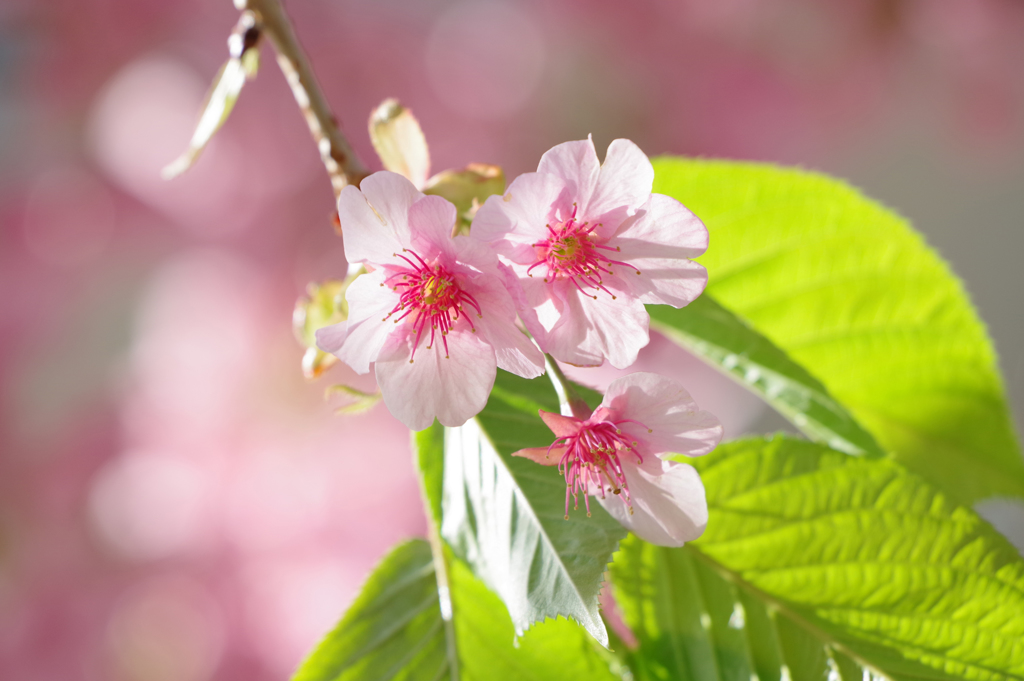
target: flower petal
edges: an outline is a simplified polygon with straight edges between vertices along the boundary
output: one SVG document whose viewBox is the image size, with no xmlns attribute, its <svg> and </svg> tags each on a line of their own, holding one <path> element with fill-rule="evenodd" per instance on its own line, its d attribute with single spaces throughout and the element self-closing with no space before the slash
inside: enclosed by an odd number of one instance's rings
<svg viewBox="0 0 1024 681">
<path fill-rule="evenodd" d="M 628 294 L 638 299 L 645 304 L 662 304 L 680 308 L 692 302 L 704 292 L 708 279 L 707 272 L 703 265 L 689 260 L 681 259 L 647 258 L 636 258 L 629 261 L 641 275 L 622 276 L 621 280 Z"/>
<path fill-rule="evenodd" d="M 557 360 L 577 366 L 599 366 L 604 360 L 603 353 L 591 351 L 584 347 L 589 328 L 589 321 L 579 308 L 589 300 L 580 302 L 577 291 L 571 289 L 572 284 L 560 279 L 547 285 L 536 277 L 521 280 L 528 307 L 520 311 L 520 317 L 540 347 L 542 351 L 550 354 Z"/>
<path fill-rule="evenodd" d="M 344 188 L 338 198 L 338 214 L 344 240 L 346 256 L 349 262 L 383 263 L 394 261 L 392 254 L 411 243 L 408 221 L 408 210 L 422 194 L 403 176 L 387 171 L 382 171 L 365 178 L 358 189 L 350 185 Z"/>
<path fill-rule="evenodd" d="M 315 331 L 316 345 L 321 351 L 334 354 L 341 347 L 348 334 L 348 321 L 343 321 L 332 325 L 320 328 Z"/>
<path fill-rule="evenodd" d="M 384 400 L 392 414 L 412 430 L 421 430 L 430 426 L 435 417 L 445 426 L 455 427 L 463 424 L 482 410 L 486 403 L 495 379 L 496 361 L 493 349 L 475 334 L 460 326 L 447 335 L 449 357 L 445 357 L 445 349 L 439 339 L 429 350 L 424 339 L 415 352 L 414 361 L 410 362 L 414 338 L 398 340 L 392 337 L 381 351 L 375 364 L 376 376 Z"/>
<path fill-rule="evenodd" d="M 408 219 L 411 235 L 411 247 L 425 257 L 431 258 L 437 253 L 443 253 L 449 258 L 455 259 L 455 251 L 452 241 L 452 232 L 457 219 L 457 210 L 453 204 L 440 196 L 428 195 L 418 199 L 408 210 Z"/>
<path fill-rule="evenodd" d="M 586 204 L 580 204 L 583 219 L 593 222 L 600 221 L 606 226 L 617 225 L 629 215 L 646 204 L 651 194 L 654 178 L 654 170 L 648 158 L 635 143 L 625 139 L 616 139 L 609 146 L 592 194 Z"/>
<path fill-rule="evenodd" d="M 614 414 L 617 419 L 632 419 L 642 424 L 625 423 L 620 426 L 638 440 L 644 443 L 644 449 L 654 454 L 675 453 L 690 456 L 700 456 L 712 451 L 723 437 L 723 426 L 713 414 L 700 410 L 680 382 L 653 373 L 637 372 L 613 381 L 606 391 L 601 406 Z"/>
<path fill-rule="evenodd" d="M 550 222 L 554 208 L 571 206 L 565 181 L 556 175 L 537 173 L 527 173 L 515 178 L 503 196 L 495 195 L 488 198 L 478 211 L 473 220 L 470 233 L 472 237 L 488 242 L 507 239 L 517 242 L 532 243 L 547 235 L 545 224 Z"/>
<path fill-rule="evenodd" d="M 544 466 L 557 466 L 565 452 L 565 447 L 539 447 L 519 450 L 512 453 L 512 456 L 522 457 Z"/>
<path fill-rule="evenodd" d="M 503 269 L 491 245 L 469 236 L 459 235 L 452 239 L 452 246 L 455 262 L 460 263 L 474 270 L 498 277 L 502 282 L 509 283 Z M 445 262 L 445 266 L 451 266 L 455 263 Z"/>
<path fill-rule="evenodd" d="M 567 291 L 566 296 L 567 310 L 563 313 L 567 320 L 550 334 L 549 338 L 561 333 L 567 339 L 574 335 L 561 330 L 578 326 L 584 329 L 585 337 L 575 350 L 578 355 L 605 358 L 615 368 L 626 368 L 635 362 L 640 349 L 649 344 L 649 316 L 644 307 L 638 300 L 623 296 L 613 299 L 606 293 L 600 292 L 595 299 L 575 291 Z M 572 360 L 563 359 L 552 349 L 551 354 L 557 359 L 575 364 Z M 558 346 L 560 350 L 566 350 L 564 342 Z"/>
<path fill-rule="evenodd" d="M 518 300 L 520 317 L 527 329 L 534 337 L 543 349 L 547 347 L 542 341 L 546 336 L 549 330 L 555 327 L 562 319 L 562 311 L 564 304 L 560 295 L 561 281 L 548 286 L 540 277 L 519 276 L 518 281 L 521 287 L 522 297 Z M 513 268 L 514 274 L 520 274 L 519 268 Z"/>
<path fill-rule="evenodd" d="M 676 199 L 660 194 L 651 194 L 649 201 L 637 215 L 636 219 L 623 226 L 608 245 L 621 247 L 623 254 L 627 254 L 629 258 L 696 258 L 706 251 L 709 241 L 708 231 L 702 221 Z"/>
<path fill-rule="evenodd" d="M 498 367 L 525 378 L 534 378 L 544 373 L 544 355 L 530 338 L 516 326 L 516 309 L 513 299 L 502 278 L 498 276 L 478 275 L 472 279 L 472 285 L 467 287 L 467 292 L 473 295 L 482 310 L 481 316 L 467 307 L 465 311 L 470 314 L 480 336 L 494 348 Z M 513 280 L 510 284 L 517 287 L 518 283 Z"/>
<path fill-rule="evenodd" d="M 581 211 L 587 206 L 597 184 L 600 172 L 600 163 L 592 140 L 589 136 L 588 139 L 563 143 L 552 148 L 543 155 L 538 166 L 538 172 L 554 175 L 561 178 L 569 183 L 570 194 Z"/>
<path fill-rule="evenodd" d="M 543 410 L 539 410 L 540 417 L 553 433 L 556 437 L 556 439 L 573 435 L 580 430 L 582 423 L 580 419 Z"/>
<path fill-rule="evenodd" d="M 620 496 L 609 494 L 597 498 L 603 507 L 625 527 L 645 541 L 660 546 L 678 547 L 699 537 L 707 526 L 708 512 L 704 487 L 696 470 L 691 465 L 671 462 L 662 462 L 662 473 L 653 475 L 638 467 L 635 463 L 623 460 L 622 464 L 629 490 L 633 509 L 632 515 Z"/>
<path fill-rule="evenodd" d="M 333 326 L 318 330 L 316 334 L 318 345 L 321 349 L 334 355 L 358 373 L 365 374 L 385 343 L 389 335 L 395 331 L 394 322 L 383 320 L 397 303 L 398 297 L 391 289 L 382 285 L 386 274 L 384 270 L 376 270 L 370 273 L 360 275 L 351 283 L 346 292 L 349 314 L 348 320 Z"/>
<path fill-rule="evenodd" d="M 607 246 L 619 249 L 618 259 L 628 263 L 633 269 L 618 268 L 614 285 L 619 286 L 624 294 L 637 298 L 645 304 L 667 304 L 678 308 L 687 305 L 702 293 L 707 283 L 707 272 L 703 266 L 690 260 L 706 251 L 709 234 L 701 221 L 676 200 L 666 196 L 655 194 L 635 217 L 628 220 L 618 233 L 606 242 Z"/>
</svg>

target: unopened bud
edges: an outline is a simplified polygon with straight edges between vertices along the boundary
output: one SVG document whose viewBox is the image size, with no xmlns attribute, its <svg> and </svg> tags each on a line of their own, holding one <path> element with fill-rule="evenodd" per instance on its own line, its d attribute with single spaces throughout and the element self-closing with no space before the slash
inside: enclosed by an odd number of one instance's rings
<svg viewBox="0 0 1024 681">
<path fill-rule="evenodd" d="M 424 193 L 441 196 L 454 204 L 458 212 L 458 223 L 455 233 L 468 233 L 469 226 L 476 212 L 489 196 L 503 193 L 505 189 L 505 179 L 503 171 L 499 166 L 486 164 L 473 163 L 460 170 L 446 170 L 432 177 L 423 189 Z"/>
<path fill-rule="evenodd" d="M 307 287 L 307 294 L 297 301 L 293 313 L 293 328 L 297 338 L 307 349 L 302 361 L 303 376 L 311 380 L 317 378 L 338 361 L 335 357 L 319 349 L 316 344 L 316 331 L 321 328 L 345 321 L 348 313 L 345 291 L 358 274 L 357 272 L 343 280 L 330 280 L 319 283 L 310 283 Z"/>
<path fill-rule="evenodd" d="M 417 120 L 410 110 L 404 107 L 396 99 L 386 99 L 372 113 L 369 120 L 369 132 L 372 143 L 386 170 L 401 174 L 410 180 L 418 189 L 422 189 L 427 180 L 430 169 L 430 160 L 428 147 L 422 130 Z"/>
</svg>

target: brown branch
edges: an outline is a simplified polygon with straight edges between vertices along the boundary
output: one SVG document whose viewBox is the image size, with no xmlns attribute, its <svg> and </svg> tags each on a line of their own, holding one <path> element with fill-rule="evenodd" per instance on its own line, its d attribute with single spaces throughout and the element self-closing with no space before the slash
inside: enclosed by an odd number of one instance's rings
<svg viewBox="0 0 1024 681">
<path fill-rule="evenodd" d="M 277 53 L 277 60 L 291 88 L 296 101 L 303 113 L 329 175 L 336 197 L 347 184 L 357 184 L 369 173 L 339 129 L 337 122 L 315 77 L 308 59 L 298 41 L 292 26 L 279 0 L 233 0 L 238 10 L 248 10 L 256 14 L 263 33 L 269 38 Z"/>
</svg>

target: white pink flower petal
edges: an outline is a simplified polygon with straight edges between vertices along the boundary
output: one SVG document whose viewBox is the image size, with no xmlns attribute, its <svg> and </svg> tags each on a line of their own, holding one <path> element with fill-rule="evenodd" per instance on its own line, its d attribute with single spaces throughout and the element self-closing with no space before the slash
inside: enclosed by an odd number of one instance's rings
<svg viewBox="0 0 1024 681">
<path fill-rule="evenodd" d="M 707 509 L 703 486 L 695 469 L 686 464 L 663 460 L 661 456 L 671 453 L 695 456 L 705 454 L 716 446 L 722 435 L 722 427 L 713 415 L 699 410 L 680 383 L 655 374 L 639 373 L 621 378 L 610 385 L 600 406 L 586 419 L 540 411 L 541 417 L 555 435 L 555 441 L 547 448 L 528 448 L 514 453 L 543 465 L 556 465 L 566 479 L 565 515 L 568 519 L 571 505 L 578 509 L 581 494 L 589 516 L 590 510 L 589 496 L 596 496 L 602 505 L 626 527 L 647 541 L 666 546 L 678 546 L 699 536 L 707 523 Z"/>
<path fill-rule="evenodd" d="M 708 514 L 704 487 L 696 470 L 688 464 L 660 461 L 663 471 L 654 475 L 631 463 L 624 463 L 625 474 L 631 491 L 632 505 L 631 509 L 617 499 L 606 496 L 598 499 L 603 507 L 625 527 L 645 541 L 661 546 L 678 547 L 698 538 L 707 526 Z"/>
<path fill-rule="evenodd" d="M 346 292 L 350 313 L 348 319 L 338 324 L 319 329 L 316 333 L 317 344 L 323 351 L 332 353 L 358 373 L 367 373 L 391 331 L 387 326 L 379 323 L 382 318 L 388 314 L 392 306 L 389 299 L 379 294 L 386 274 L 382 269 L 358 277 L 351 283 Z"/>
<path fill-rule="evenodd" d="M 636 421 L 624 424 L 623 429 L 644 443 L 647 450 L 659 455 L 672 453 L 690 456 L 702 456 L 713 450 L 723 438 L 724 430 L 719 420 L 712 414 L 700 409 L 681 383 L 657 374 L 646 372 L 636 372 L 616 380 L 609 385 L 598 411 L 608 419 L 627 418 Z"/>
<path fill-rule="evenodd" d="M 367 264 L 373 271 L 357 278 L 346 291 L 349 320 L 317 332 L 321 346 L 362 374 L 373 368 L 385 402 L 394 415 L 415 431 L 429 426 L 435 417 L 446 426 L 459 426 L 484 408 L 498 366 L 531 379 L 543 372 L 543 355 L 515 325 L 516 306 L 507 285 L 518 286 L 487 247 L 466 236 L 451 237 L 457 209 L 441 197 L 422 195 L 405 177 L 385 171 L 364 179 L 360 190 L 348 186 L 339 197 L 339 217 L 349 259 Z"/>
<path fill-rule="evenodd" d="M 343 233 L 346 257 L 350 263 L 382 262 L 389 261 L 390 255 L 409 243 L 411 236 L 408 221 L 408 212 L 417 199 L 423 196 L 407 179 L 396 173 L 382 171 L 364 179 L 359 188 L 351 185 L 344 188 L 338 198 L 338 214 Z"/>
<path fill-rule="evenodd" d="M 584 214 L 612 229 L 649 199 L 653 188 L 654 170 L 649 160 L 636 144 L 626 139 L 616 139 L 609 146 L 594 191 L 585 207 L 580 207 Z M 592 140 L 588 140 L 593 158 L 597 159 L 596 151 L 593 146 Z"/>
<path fill-rule="evenodd" d="M 455 328 L 449 334 L 447 351 L 440 343 L 416 349 L 415 359 L 411 362 L 413 347 L 411 339 L 391 338 L 378 357 L 375 367 L 376 378 L 385 402 L 392 414 L 412 430 L 421 430 L 430 426 L 436 417 L 441 424 L 447 426 L 459 426 L 484 408 L 495 379 L 496 361 L 494 350 L 479 334 L 474 334 L 466 328 Z"/>
<path fill-rule="evenodd" d="M 587 204 L 597 183 L 600 172 L 600 164 L 592 140 L 571 141 L 557 145 L 543 154 L 538 166 L 538 172 L 560 178 L 567 182 L 576 201 L 583 207 Z"/>
<path fill-rule="evenodd" d="M 628 140 L 614 140 L 602 165 L 590 139 L 560 144 L 543 155 L 537 172 L 517 177 L 504 196 L 490 197 L 476 215 L 471 234 L 494 245 L 495 250 L 520 280 L 526 294 L 519 316 L 545 352 L 564 362 L 590 367 L 606 360 L 619 369 L 630 365 L 649 340 L 648 319 L 644 304 L 666 304 L 681 308 L 701 294 L 708 278 L 705 269 L 691 260 L 707 248 L 707 232 L 700 220 L 673 198 L 651 193 L 654 169 L 641 150 Z"/>
</svg>

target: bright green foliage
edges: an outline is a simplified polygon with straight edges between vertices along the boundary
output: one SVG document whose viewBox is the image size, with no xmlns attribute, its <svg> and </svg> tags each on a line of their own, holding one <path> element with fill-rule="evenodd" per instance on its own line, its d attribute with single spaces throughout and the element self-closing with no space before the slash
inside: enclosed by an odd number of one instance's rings
<svg viewBox="0 0 1024 681">
<path fill-rule="evenodd" d="M 604 571 L 625 531 L 598 503 L 591 503 L 592 518 L 581 508 L 564 518 L 566 483 L 554 467 L 546 467 L 510 455 L 521 448 L 550 445 L 554 437 L 537 415 L 538 408 L 557 412 L 560 404 L 546 376 L 530 381 L 499 371 L 489 402 L 479 416 L 462 427 L 445 429 L 443 516 L 441 533 L 451 546 L 504 601 L 519 634 L 538 621 L 560 615 L 573 618 L 603 644 L 607 645 L 607 632 L 599 614 L 597 601 Z"/>
<path fill-rule="evenodd" d="M 448 664 L 444 627 L 440 612 L 436 581 L 430 548 L 426 541 L 416 540 L 398 546 L 377 567 L 336 629 L 326 636 L 293 677 L 293 681 L 340 681 L 372 679 L 392 679 L 405 681 L 442 679 L 447 677 Z"/>
<path fill-rule="evenodd" d="M 811 438 L 828 444 L 834 449 L 860 455 L 880 456 L 884 454 L 872 436 L 863 429 L 844 408 L 830 396 L 824 386 L 767 339 L 713 300 L 709 295 L 705 294 L 681 310 L 659 305 L 648 306 L 652 327 L 731 375 L 767 401 Z"/>
<path fill-rule="evenodd" d="M 614 593 L 625 620 L 641 643 L 638 653 L 628 657 L 634 676 L 641 680 L 713 681 L 727 677 L 720 674 L 714 641 L 710 631 L 711 621 L 701 592 L 699 579 L 690 553 L 682 550 L 668 549 L 648 544 L 632 535 L 622 543 L 611 569 Z M 750 681 L 749 671 L 742 681 Z M 744 665 L 749 670 L 749 662 Z"/>
<path fill-rule="evenodd" d="M 451 572 L 455 625 L 462 681 L 522 680 L 537 681 L 564 681 L 568 679 L 584 679 L 588 681 L 613 681 L 614 677 L 609 669 L 609 660 L 587 632 L 574 623 L 563 618 L 538 623 L 517 640 L 513 625 L 500 599 L 478 580 L 462 562 L 453 561 Z"/>
<path fill-rule="evenodd" d="M 450 647 L 439 604 L 434 567 L 429 545 L 421 539 L 400 545 L 382 561 L 336 629 L 327 635 L 294 676 L 292 681 L 442 681 L 452 679 L 451 668 L 458 667 L 461 681 L 518 680 L 549 681 L 577 678 L 612 681 L 608 666 L 584 631 L 566 620 L 551 621 L 538 625 L 515 644 L 513 627 L 500 601 L 459 562 L 451 565 L 455 642 Z"/>
<path fill-rule="evenodd" d="M 890 461 L 854 458 L 816 444 L 778 436 L 729 443 L 695 463 L 706 485 L 711 521 L 703 538 L 682 549 L 657 548 L 630 537 L 611 569 L 617 597 L 626 619 L 641 641 L 633 668 L 642 679 L 741 679 L 752 668 L 761 681 L 784 679 L 783 663 L 792 681 L 820 680 L 833 671 L 844 681 L 860 681 L 863 666 L 894 679 L 1024 679 L 1024 563 L 1013 547 L 972 511 L 949 500 L 929 484 Z M 690 653 L 711 648 L 713 655 Z M 714 660 L 714 674 L 703 671 Z"/>
<path fill-rule="evenodd" d="M 430 428 L 413 433 L 413 449 L 415 453 L 417 465 L 421 479 L 422 489 L 426 505 L 436 526 L 440 526 L 442 518 L 441 500 L 443 487 L 444 455 L 444 429 L 436 420 Z"/>
<path fill-rule="evenodd" d="M 663 158 L 656 161 L 655 191 L 678 198 L 706 222 L 712 245 L 701 261 L 710 271 L 709 294 L 746 320 L 817 378 L 897 459 L 965 503 L 996 495 L 1024 495 L 1024 464 L 1012 428 L 992 346 L 959 281 L 905 221 L 842 182 L 817 174 L 757 164 Z"/>
</svg>

